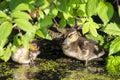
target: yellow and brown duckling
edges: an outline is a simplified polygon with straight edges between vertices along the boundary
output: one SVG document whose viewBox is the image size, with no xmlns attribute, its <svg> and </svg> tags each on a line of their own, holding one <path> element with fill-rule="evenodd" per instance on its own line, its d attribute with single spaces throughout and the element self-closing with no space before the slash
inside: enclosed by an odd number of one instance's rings
<svg viewBox="0 0 120 80">
<path fill-rule="evenodd" d="M 62 49 L 65 55 L 67 55 L 67 56 L 75 58 L 79 60 L 84 60 L 85 61 L 85 65 L 87 66 L 88 62 L 89 61 L 100 57 L 104 55 L 105 53 L 103 49 L 95 42 L 86 38 L 80 36 L 78 32 L 75 30 L 71 32 L 67 35 L 67 36 L 62 45 Z"/>
<path fill-rule="evenodd" d="M 33 62 L 40 53 L 39 48 L 36 43 L 30 43 L 29 46 L 29 50 L 23 47 L 23 46 L 19 48 L 18 48 L 16 52 L 11 55 L 13 56 L 11 56 L 13 61 L 21 64 L 28 64 Z"/>
</svg>

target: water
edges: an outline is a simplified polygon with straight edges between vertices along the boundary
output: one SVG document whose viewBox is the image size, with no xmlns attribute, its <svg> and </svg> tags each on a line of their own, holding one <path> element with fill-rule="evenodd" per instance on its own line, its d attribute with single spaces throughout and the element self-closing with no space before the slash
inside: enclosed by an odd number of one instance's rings
<svg viewBox="0 0 120 80">
<path fill-rule="evenodd" d="M 88 67 L 85 67 L 83 62 L 70 58 L 65 58 L 51 59 L 45 58 L 47 59 L 43 58 L 44 59 L 37 58 L 34 65 L 22 65 L 15 63 L 11 61 L 7 62 L 8 63 L 0 62 L 0 80 L 116 80 L 120 78 L 117 76 L 113 76 L 109 75 L 105 69 L 104 64 L 103 62 L 93 62 L 95 61 L 90 62 Z"/>
</svg>

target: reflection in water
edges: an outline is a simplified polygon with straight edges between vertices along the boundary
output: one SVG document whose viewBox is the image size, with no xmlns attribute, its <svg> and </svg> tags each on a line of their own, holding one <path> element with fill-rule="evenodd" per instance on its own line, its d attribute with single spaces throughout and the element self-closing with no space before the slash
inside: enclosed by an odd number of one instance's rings
<svg viewBox="0 0 120 80">
<path fill-rule="evenodd" d="M 30 70 L 37 67 L 36 66 L 32 66 L 32 68 L 30 65 L 26 64 L 24 65 L 18 65 L 18 67 L 17 68 L 13 70 L 13 80 L 30 80 L 30 79 L 34 80 L 35 78 L 35 71 Z"/>
</svg>

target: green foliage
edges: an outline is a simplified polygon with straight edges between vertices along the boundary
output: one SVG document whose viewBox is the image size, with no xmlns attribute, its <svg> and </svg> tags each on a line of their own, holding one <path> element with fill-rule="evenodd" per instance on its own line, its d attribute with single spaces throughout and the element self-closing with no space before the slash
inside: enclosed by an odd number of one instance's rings
<svg viewBox="0 0 120 80">
<path fill-rule="evenodd" d="M 100 2 L 99 5 L 98 11 L 98 15 L 105 25 L 106 24 L 109 22 L 113 15 L 114 11 L 113 6 L 112 7 L 111 3 L 107 2 Z"/>
<path fill-rule="evenodd" d="M 113 41 L 112 41 L 110 46 L 109 55 L 115 54 L 116 53 L 120 51 L 120 44 L 119 46 L 120 42 L 120 37 L 115 38 Z"/>
<path fill-rule="evenodd" d="M 108 56 L 106 68 L 107 68 L 108 72 L 114 75 L 120 75 L 119 71 L 120 73 L 120 56 Z"/>
</svg>

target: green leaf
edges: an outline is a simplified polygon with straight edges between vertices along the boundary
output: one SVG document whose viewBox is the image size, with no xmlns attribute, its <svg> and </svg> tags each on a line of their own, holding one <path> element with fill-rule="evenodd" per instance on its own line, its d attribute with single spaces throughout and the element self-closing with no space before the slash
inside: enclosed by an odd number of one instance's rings
<svg viewBox="0 0 120 80">
<path fill-rule="evenodd" d="M 45 36 L 41 30 L 37 30 L 36 33 L 36 35 L 42 38 L 45 38 Z"/>
<path fill-rule="evenodd" d="M 30 15 L 25 12 L 19 11 L 14 11 L 11 15 L 11 17 L 16 18 L 24 19 L 28 20 L 31 19 Z"/>
<path fill-rule="evenodd" d="M 120 56 L 113 56 L 111 55 L 107 57 L 107 61 L 106 68 L 109 73 L 113 75 L 114 74 L 115 75 L 119 75 L 120 70 L 119 65 L 120 67 Z"/>
<path fill-rule="evenodd" d="M 56 6 L 58 10 L 64 12 L 65 10 L 66 12 L 68 8 L 67 4 L 68 6 L 68 0 L 57 0 L 56 5 Z"/>
<path fill-rule="evenodd" d="M 90 22 L 90 31 L 93 36 L 97 37 L 98 33 L 97 32 L 98 27 L 99 28 L 98 24 L 97 24 L 94 22 Z"/>
<path fill-rule="evenodd" d="M 89 27 L 90 23 L 88 22 L 87 22 L 83 25 L 82 30 L 83 35 L 84 34 L 88 32 L 89 31 Z"/>
<path fill-rule="evenodd" d="M 120 27 L 117 27 L 119 26 L 115 23 L 111 23 L 109 24 L 105 27 L 104 32 L 111 35 L 120 35 Z"/>
<path fill-rule="evenodd" d="M 83 35 L 84 34 L 90 31 L 93 36 L 96 37 L 97 37 L 98 33 L 97 32 L 98 27 L 99 28 L 98 24 L 94 23 L 96 22 L 90 21 L 88 22 L 87 22 L 83 25 L 82 30 Z"/>
<path fill-rule="evenodd" d="M 50 16 L 46 15 L 45 17 L 38 22 L 38 27 L 39 25 L 41 29 L 44 28 L 49 28 L 52 24 L 52 18 Z"/>
<path fill-rule="evenodd" d="M 21 32 L 20 34 L 19 32 L 18 34 L 14 36 L 13 40 L 13 44 L 18 47 L 21 46 L 22 42 L 21 38 L 22 36 Z"/>
<path fill-rule="evenodd" d="M 12 24 L 9 22 L 7 21 L 3 23 L 0 25 L 0 41 L 5 40 L 10 34 L 12 30 Z"/>
<path fill-rule="evenodd" d="M 20 10 L 25 10 L 30 11 L 29 5 L 24 3 L 22 3 L 18 5 L 15 9 L 15 11 Z"/>
<path fill-rule="evenodd" d="M 112 4 L 108 3 L 110 2 L 107 2 L 103 3 L 105 2 L 100 2 L 98 11 L 98 15 L 105 25 L 106 24 L 109 22 L 113 15 L 114 11 Z"/>
<path fill-rule="evenodd" d="M 9 44 L 4 52 L 3 56 L 0 58 L 6 62 L 10 59 L 12 51 L 11 53 L 11 46 L 13 45 Z"/>
<path fill-rule="evenodd" d="M 22 42 L 23 46 L 27 49 L 29 48 L 29 43 L 34 39 L 35 35 L 34 33 L 26 33 L 26 34 L 22 36 Z"/>
<path fill-rule="evenodd" d="M 115 54 L 116 53 L 120 51 L 120 37 L 118 37 L 114 39 L 110 45 L 109 55 Z"/>
<path fill-rule="evenodd" d="M 63 15 L 66 20 L 69 18 L 71 18 L 73 16 L 69 13 L 71 12 L 63 12 Z"/>
<path fill-rule="evenodd" d="M 95 15 L 97 13 L 98 3 L 99 5 L 99 0 L 88 0 L 86 6 L 86 12 L 89 17 Z"/>
<path fill-rule="evenodd" d="M 30 2 L 34 1 L 32 0 L 11 0 L 9 4 L 10 9 L 13 10 L 25 10 L 30 11 L 30 5 L 29 7 Z"/>
<path fill-rule="evenodd" d="M 35 33 L 36 29 L 34 28 L 30 22 L 24 19 L 15 19 L 14 21 L 18 26 L 19 28 L 27 32 L 32 33 L 32 32 Z"/>
<path fill-rule="evenodd" d="M 61 28 L 65 28 L 66 24 L 66 20 L 63 18 L 62 18 L 59 23 L 59 24 Z"/>
<path fill-rule="evenodd" d="M 36 31 L 36 35 L 40 37 L 45 39 L 52 40 L 51 36 L 48 34 L 46 30 L 42 29 Z"/>
<path fill-rule="evenodd" d="M 73 18 L 68 18 L 68 20 L 67 21 L 70 26 L 74 26 L 75 24 L 75 19 Z"/>
<path fill-rule="evenodd" d="M 3 17 L 1 18 L 6 18 L 7 20 L 7 15 L 2 11 L 0 11 L 0 18 Z"/>
</svg>

